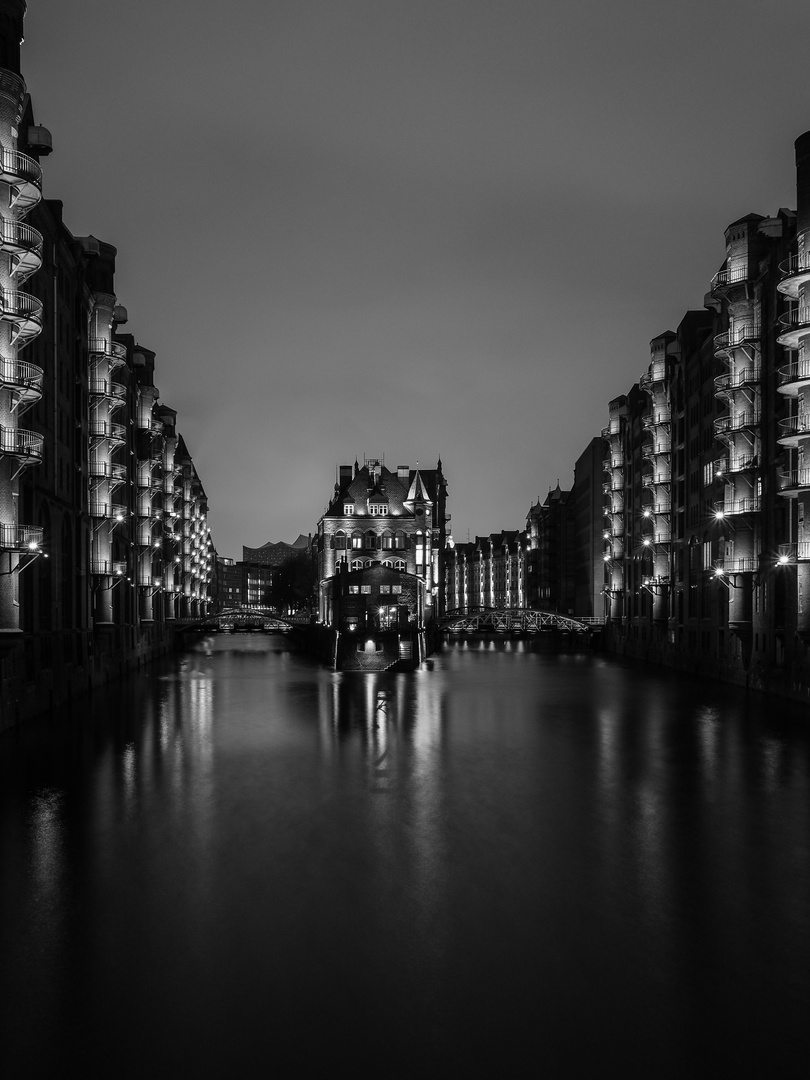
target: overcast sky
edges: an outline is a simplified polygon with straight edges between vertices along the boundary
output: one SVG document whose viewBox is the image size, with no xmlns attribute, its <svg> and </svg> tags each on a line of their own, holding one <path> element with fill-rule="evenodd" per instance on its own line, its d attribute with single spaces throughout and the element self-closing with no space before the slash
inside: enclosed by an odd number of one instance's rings
<svg viewBox="0 0 810 1080">
<path fill-rule="evenodd" d="M 156 379 L 163 401 L 174 409 L 208 495 L 213 539 L 221 554 L 240 559 L 241 549 L 314 531 L 341 463 L 384 454 L 387 466 L 444 463 L 455 537 L 523 527 L 528 506 L 558 481 L 570 487 L 575 459 L 607 421 L 607 401 L 630 388 L 649 362 L 649 340 L 701 305 L 712 275 L 724 260 L 723 228 L 749 211 L 767 214 L 795 203 L 794 139 L 810 126 L 810 4 L 805 0 L 549 0 L 229 0 L 29 0 L 22 64 L 38 122 L 52 129 L 55 150 L 45 161 L 45 195 L 63 200 L 65 223 L 75 235 L 94 235 L 118 247 L 117 292 L 137 341 L 157 352 Z"/>
</svg>

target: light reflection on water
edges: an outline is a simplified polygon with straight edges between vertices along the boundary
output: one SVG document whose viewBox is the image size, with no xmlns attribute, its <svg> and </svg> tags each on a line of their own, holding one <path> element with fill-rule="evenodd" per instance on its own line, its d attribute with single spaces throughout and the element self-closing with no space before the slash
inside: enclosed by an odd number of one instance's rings
<svg viewBox="0 0 810 1080">
<path fill-rule="evenodd" d="M 323 670 L 270 637 L 207 638 L 192 651 L 104 696 L 68 720 L 34 727 L 0 744 L 0 931 L 16 1060 L 45 1068 L 79 1045 L 88 1061 L 119 1060 L 122 1045 L 134 1072 L 184 1069 L 217 1076 L 301 1048 L 315 1055 L 314 1032 L 360 1062 L 384 1053 L 388 1069 L 502 1069 L 540 1058 L 552 1076 L 620 1067 L 625 1075 L 684 1075 L 697 1054 L 717 1054 L 739 1075 L 759 1060 L 787 1076 L 803 1043 L 808 986 L 810 740 L 804 710 L 583 654 L 549 654 L 523 642 L 482 641 L 454 644 L 415 674 L 340 675 Z"/>
</svg>

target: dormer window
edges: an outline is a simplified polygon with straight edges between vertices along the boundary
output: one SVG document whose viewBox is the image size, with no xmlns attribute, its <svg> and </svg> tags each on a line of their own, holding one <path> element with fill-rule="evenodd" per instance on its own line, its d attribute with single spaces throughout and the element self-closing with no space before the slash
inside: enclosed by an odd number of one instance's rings
<svg viewBox="0 0 810 1080">
<path fill-rule="evenodd" d="M 353 503 L 344 503 L 343 510 L 344 516 L 352 516 L 355 512 L 355 508 Z"/>
<path fill-rule="evenodd" d="M 371 515 L 378 516 L 387 515 L 389 511 L 388 504 L 382 503 L 369 503 L 369 514 Z"/>
</svg>

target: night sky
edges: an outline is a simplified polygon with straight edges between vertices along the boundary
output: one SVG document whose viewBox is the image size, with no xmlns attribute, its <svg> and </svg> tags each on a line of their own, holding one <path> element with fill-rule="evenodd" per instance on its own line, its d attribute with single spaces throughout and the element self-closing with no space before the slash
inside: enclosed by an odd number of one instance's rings
<svg viewBox="0 0 810 1080">
<path fill-rule="evenodd" d="M 607 421 L 607 401 L 629 389 L 649 363 L 649 340 L 698 307 L 724 257 L 723 229 L 740 215 L 795 206 L 793 140 L 810 126 L 810 5 L 804 0 L 642 0 L 523 2 L 504 0 L 231 0 L 29 0 L 22 65 L 38 121 L 52 130 L 55 151 L 44 163 L 46 197 L 63 200 L 67 228 L 117 245 L 117 295 L 130 312 L 128 331 L 155 353 L 160 400 L 173 407 L 209 497 L 212 535 L 220 554 L 240 559 L 242 548 L 313 531 L 333 488 L 336 464 L 384 454 L 387 466 L 445 463 L 455 537 L 524 527 L 526 510 L 558 481 L 570 487 L 575 459 Z"/>
</svg>

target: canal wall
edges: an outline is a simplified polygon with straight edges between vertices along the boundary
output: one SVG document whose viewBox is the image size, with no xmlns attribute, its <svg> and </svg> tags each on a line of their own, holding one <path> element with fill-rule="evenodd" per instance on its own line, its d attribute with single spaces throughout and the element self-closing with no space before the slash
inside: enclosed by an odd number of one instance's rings
<svg viewBox="0 0 810 1080">
<path fill-rule="evenodd" d="M 71 631 L 28 638 L 0 658 L 0 734 L 86 697 L 95 689 L 111 683 L 183 646 L 182 625 L 156 624 L 136 630 L 132 627 L 112 627 L 106 630 L 86 631 Z"/>
<path fill-rule="evenodd" d="M 661 635 L 644 638 L 633 636 L 631 627 L 607 623 L 601 641 L 604 651 L 622 658 L 681 671 L 695 678 L 719 681 L 795 702 L 810 703 L 810 645 L 797 637 L 789 653 L 784 649 L 778 663 L 769 662 L 752 651 L 751 642 L 743 636 L 733 635 L 725 651 L 713 654 L 710 648 L 700 649 L 670 641 Z"/>
</svg>

